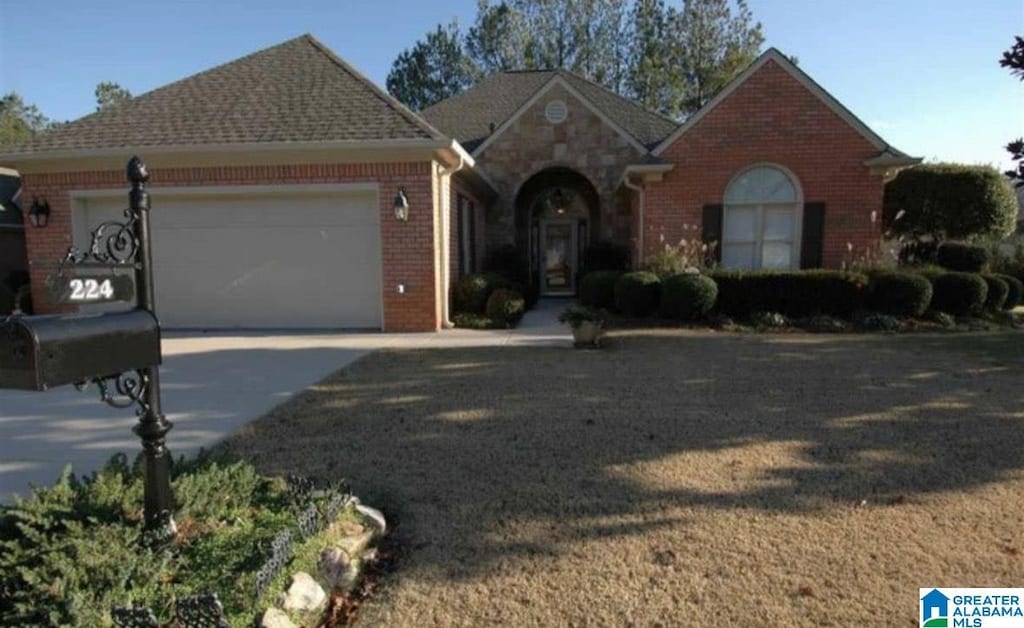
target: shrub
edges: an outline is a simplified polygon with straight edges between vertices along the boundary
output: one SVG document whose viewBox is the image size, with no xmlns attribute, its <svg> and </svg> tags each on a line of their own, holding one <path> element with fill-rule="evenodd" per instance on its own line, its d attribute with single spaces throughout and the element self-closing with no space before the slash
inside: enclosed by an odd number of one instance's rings
<svg viewBox="0 0 1024 628">
<path fill-rule="evenodd" d="M 801 318 L 820 314 L 847 317 L 863 307 L 867 278 L 864 274 L 827 270 L 810 270 L 806 271 L 720 271 L 710 274 L 718 286 L 717 312 L 736 318 L 748 318 L 756 311 L 774 311 L 793 318 Z"/>
<path fill-rule="evenodd" d="M 579 326 L 585 322 L 590 322 L 600 324 L 604 321 L 600 312 L 592 308 L 576 304 L 570 304 L 558 317 L 559 322 L 575 327 Z"/>
<path fill-rule="evenodd" d="M 936 265 L 930 264 L 925 265 L 908 267 L 907 266 L 906 271 L 920 275 L 933 284 L 937 278 L 948 273 L 946 269 Z"/>
<path fill-rule="evenodd" d="M 886 228 L 895 234 L 917 238 L 930 235 L 934 240 L 965 239 L 990 236 L 999 238 L 1008 236 L 1014 229 L 1017 216 L 1017 200 L 1012 186 L 999 171 L 991 167 L 954 164 L 937 164 L 914 167 L 903 171 L 884 187 L 884 214 Z"/>
<path fill-rule="evenodd" d="M 656 311 L 659 303 L 660 291 L 660 279 L 653 273 L 642 271 L 625 273 L 618 279 L 615 285 L 615 304 L 618 311 L 627 316 L 641 317 L 649 315 Z"/>
<path fill-rule="evenodd" d="M 494 273 L 478 273 L 464 276 L 457 282 L 452 294 L 452 310 L 456 313 L 484 314 L 488 299 L 493 291 L 508 285 L 508 281 L 503 277 Z"/>
<path fill-rule="evenodd" d="M 857 326 L 864 331 L 872 331 L 891 332 L 900 331 L 902 324 L 898 318 L 886 314 L 874 313 L 869 313 L 857 320 Z"/>
<path fill-rule="evenodd" d="M 938 249 L 936 258 L 939 265 L 945 269 L 962 272 L 979 273 L 985 270 L 990 260 L 990 253 L 985 247 L 966 243 L 954 242 L 944 242 Z"/>
<path fill-rule="evenodd" d="M 985 305 L 988 289 L 987 284 L 983 278 L 976 274 L 957 272 L 949 272 L 937 278 L 933 284 L 932 308 L 956 316 L 965 316 L 981 312 Z"/>
<path fill-rule="evenodd" d="M 704 317 L 713 309 L 718 293 L 717 284 L 708 276 L 697 274 L 678 274 L 670 277 L 663 282 L 661 289 L 660 313 L 663 317 L 687 321 L 694 321 Z"/>
<path fill-rule="evenodd" d="M 767 311 L 759 311 L 753 313 L 750 318 L 750 322 L 758 329 L 777 329 L 789 326 L 790 322 L 786 316 L 779 312 Z"/>
<path fill-rule="evenodd" d="M 647 259 L 643 269 L 654 273 L 664 280 L 673 275 L 682 274 L 695 270 L 704 270 L 707 266 L 709 249 L 702 241 L 697 239 L 690 240 L 682 239 L 678 245 L 674 246 L 666 244 L 661 252 Z"/>
<path fill-rule="evenodd" d="M 995 272 L 1012 276 L 1023 282 L 1024 282 L 1024 240 L 1019 240 L 1013 248 L 1012 254 L 1002 251 L 997 248 L 996 255 L 993 256 L 993 261 L 992 265 Z"/>
<path fill-rule="evenodd" d="M 902 265 L 935 264 L 936 260 L 939 243 L 930 241 L 914 241 L 904 244 L 900 249 L 898 253 L 898 262 Z"/>
<path fill-rule="evenodd" d="M 525 300 L 520 292 L 508 289 L 496 289 L 489 297 L 486 304 L 485 315 L 498 325 L 507 328 L 514 327 L 524 315 L 525 309 Z"/>
<path fill-rule="evenodd" d="M 933 289 L 930 281 L 921 275 L 909 272 L 883 271 L 871 274 L 867 297 L 867 306 L 874 311 L 889 315 L 907 317 L 919 317 L 927 310 L 932 298 Z"/>
<path fill-rule="evenodd" d="M 799 325 L 806 330 L 815 333 L 841 333 L 849 331 L 850 325 L 845 321 L 841 319 L 826 315 L 818 315 L 799 321 Z"/>
<path fill-rule="evenodd" d="M 925 320 L 935 323 L 944 328 L 950 329 L 956 327 L 956 322 L 954 318 L 947 313 L 935 310 L 929 310 L 925 315 Z"/>
<path fill-rule="evenodd" d="M 595 308 L 611 309 L 615 308 L 615 284 L 622 275 L 622 271 L 604 270 L 589 273 L 583 277 L 580 287 L 579 300 L 583 305 Z"/>
<path fill-rule="evenodd" d="M 501 327 L 488 317 L 483 315 L 470 313 L 455 313 L 452 318 L 452 322 L 456 328 L 482 330 L 493 329 Z"/>
<path fill-rule="evenodd" d="M 983 309 L 993 312 L 997 312 L 1003 309 L 1008 297 L 1010 288 L 1007 282 L 999 276 L 988 274 L 981 275 L 987 286 L 987 294 Z"/>
<path fill-rule="evenodd" d="M 629 247 L 621 245 L 608 241 L 600 241 L 585 247 L 583 254 L 581 274 L 587 274 L 597 271 L 628 271 L 631 266 L 631 253 Z"/>
<path fill-rule="evenodd" d="M 1020 305 L 1024 297 L 1024 283 L 1015 277 L 1008 275 L 999 274 L 995 275 L 1007 283 L 1008 291 L 1006 299 L 1002 309 L 1011 310 Z"/>
</svg>

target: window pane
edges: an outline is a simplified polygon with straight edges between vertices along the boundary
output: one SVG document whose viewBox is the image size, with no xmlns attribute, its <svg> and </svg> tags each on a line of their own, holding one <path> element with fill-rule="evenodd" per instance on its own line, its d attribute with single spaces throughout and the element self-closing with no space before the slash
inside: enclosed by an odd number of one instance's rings
<svg viewBox="0 0 1024 628">
<path fill-rule="evenodd" d="M 757 209 L 752 209 L 726 208 L 724 220 L 724 242 L 739 241 L 753 241 L 757 239 Z"/>
<path fill-rule="evenodd" d="M 796 202 L 797 198 L 795 187 L 787 175 L 779 169 L 770 167 L 756 167 L 745 172 L 734 180 L 727 190 L 725 196 L 725 203 L 756 203 L 779 202 Z"/>
<path fill-rule="evenodd" d="M 765 209 L 765 215 L 764 238 L 766 241 L 773 240 L 786 240 L 788 241 L 793 239 L 793 211 L 790 209 Z"/>
<path fill-rule="evenodd" d="M 787 269 L 791 268 L 792 262 L 792 244 L 789 242 L 764 242 L 763 249 L 762 268 L 767 269 Z"/>
<path fill-rule="evenodd" d="M 745 269 L 752 269 L 754 260 L 755 248 L 755 244 L 726 244 L 722 250 L 722 265 L 724 268 Z"/>
</svg>

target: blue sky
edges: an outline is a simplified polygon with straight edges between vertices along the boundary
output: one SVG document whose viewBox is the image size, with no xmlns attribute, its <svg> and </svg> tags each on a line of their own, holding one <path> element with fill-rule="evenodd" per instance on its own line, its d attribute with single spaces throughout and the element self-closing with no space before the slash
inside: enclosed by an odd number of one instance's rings
<svg viewBox="0 0 1024 628">
<path fill-rule="evenodd" d="M 380 0 L 372 1 L 162 0 L 158 2 L 113 0 L 0 0 L 0 92 L 16 91 L 52 119 L 71 120 L 94 110 L 93 90 L 99 81 L 115 81 L 137 94 L 309 31 L 381 85 L 395 56 L 439 22 L 458 18 L 463 25 L 471 24 L 477 0 Z M 753 13 L 764 25 L 768 45 L 800 58 L 800 66 L 893 145 L 924 158 L 1008 166 L 1003 144 L 1024 133 L 1024 85 L 997 64 L 1001 54 L 1024 29 L 1024 1 L 1010 0 L 748 0 Z"/>
</svg>

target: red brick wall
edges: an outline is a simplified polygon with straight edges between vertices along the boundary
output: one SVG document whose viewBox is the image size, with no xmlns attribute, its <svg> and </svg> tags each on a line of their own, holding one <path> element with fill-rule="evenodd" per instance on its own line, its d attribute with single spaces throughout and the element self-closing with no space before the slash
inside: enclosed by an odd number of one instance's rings
<svg viewBox="0 0 1024 628">
<path fill-rule="evenodd" d="M 805 201 L 826 203 L 823 260 L 826 267 L 839 267 L 846 259 L 861 255 L 879 241 L 883 185 L 881 177 L 872 176 L 862 162 L 880 153 L 865 138 L 774 62 L 769 62 L 698 122 L 660 156 L 676 165 L 661 182 L 648 184 L 645 211 L 645 257 L 658 252 L 665 242 L 673 244 L 700 233 L 703 205 L 722 203 L 726 187 L 737 173 L 757 163 L 774 163 L 788 168 L 797 177 Z M 877 211 L 877 220 L 872 223 L 871 214 Z M 852 255 L 848 250 L 848 243 L 854 247 Z"/>
<path fill-rule="evenodd" d="M 278 166 L 247 166 L 151 169 L 150 186 L 196 186 L 260 184 L 379 183 L 380 222 L 382 233 L 384 331 L 395 332 L 436 330 L 440 327 L 434 270 L 434 203 L 430 162 L 410 163 L 282 165 Z M 44 288 L 46 276 L 72 243 L 70 190 L 123 188 L 127 200 L 127 185 L 124 170 L 23 175 L 23 198 L 30 199 L 36 195 L 49 201 L 51 208 L 50 225 L 44 229 L 25 228 L 31 271 L 34 301 L 39 312 L 51 312 L 57 309 L 47 302 Z M 400 185 L 405 186 L 411 209 L 409 221 L 402 224 L 394 219 L 393 200 L 395 192 Z M 398 295 L 396 285 L 405 283 L 406 293 Z"/>
</svg>

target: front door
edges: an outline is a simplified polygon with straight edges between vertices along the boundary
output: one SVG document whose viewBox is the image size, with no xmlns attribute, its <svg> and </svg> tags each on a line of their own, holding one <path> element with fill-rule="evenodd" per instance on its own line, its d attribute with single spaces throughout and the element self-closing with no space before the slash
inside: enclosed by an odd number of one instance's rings
<svg viewBox="0 0 1024 628">
<path fill-rule="evenodd" d="M 540 279 L 541 293 L 547 295 L 571 295 L 575 293 L 575 284 L 577 260 L 577 227 L 575 221 L 559 220 L 546 220 L 541 223 L 540 234 Z"/>
</svg>

